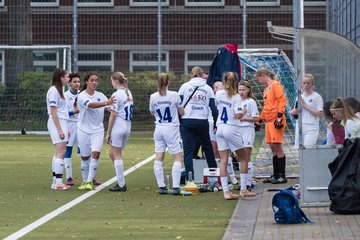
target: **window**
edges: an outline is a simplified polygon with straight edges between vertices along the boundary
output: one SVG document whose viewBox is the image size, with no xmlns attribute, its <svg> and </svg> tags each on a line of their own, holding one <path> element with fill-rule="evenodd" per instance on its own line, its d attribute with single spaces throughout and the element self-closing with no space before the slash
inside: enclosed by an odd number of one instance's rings
<svg viewBox="0 0 360 240">
<path fill-rule="evenodd" d="M 4 61 L 5 57 L 4 59 L 4 51 L 0 51 L 0 83 L 4 84 L 5 82 L 4 83 L 5 76 L 4 65 L 5 67 Z"/>
<path fill-rule="evenodd" d="M 78 6 L 85 7 L 109 7 L 114 6 L 114 0 L 78 0 Z"/>
<path fill-rule="evenodd" d="M 304 6 L 326 6 L 326 0 L 304 0 Z"/>
<path fill-rule="evenodd" d="M 130 6 L 142 7 L 155 6 L 153 7 L 158 6 L 158 1 L 156 0 L 130 0 Z M 161 6 L 169 6 L 169 0 L 161 0 Z"/>
<path fill-rule="evenodd" d="M 0 7 L 3 6 L 4 6 L 4 1 L 6 0 L 0 0 Z"/>
<path fill-rule="evenodd" d="M 80 52 L 82 53 L 78 53 L 78 70 L 82 72 L 86 72 L 93 71 L 98 72 L 105 71 L 110 72 L 114 71 L 114 56 L 113 52 Z"/>
<path fill-rule="evenodd" d="M 141 71 L 157 71 L 158 69 L 158 56 L 157 52 L 131 52 L 130 55 L 130 72 Z M 168 52 L 163 52 L 161 55 L 161 71 L 165 71 L 164 72 L 168 71 L 169 67 L 168 62 Z"/>
<path fill-rule="evenodd" d="M 193 67 L 197 66 L 201 67 L 204 71 L 204 72 L 208 73 L 209 71 L 210 66 L 212 63 L 215 53 L 213 52 L 186 52 L 185 55 L 185 68 L 184 73 L 186 74 L 190 74 Z"/>
<path fill-rule="evenodd" d="M 280 6 L 280 0 L 246 0 L 247 6 Z M 243 7 L 243 0 L 241 0 L 241 4 Z"/>
<path fill-rule="evenodd" d="M 59 52 L 49 51 L 45 51 L 35 50 L 33 53 L 33 62 L 35 71 L 41 72 L 45 72 L 49 71 L 52 72 L 58 65 L 59 67 Z"/>
<path fill-rule="evenodd" d="M 34 7 L 44 7 L 59 6 L 59 0 L 31 0 L 31 6 Z"/>
<path fill-rule="evenodd" d="M 185 0 L 185 6 L 204 6 L 208 7 L 215 6 L 224 6 L 224 0 Z"/>
</svg>

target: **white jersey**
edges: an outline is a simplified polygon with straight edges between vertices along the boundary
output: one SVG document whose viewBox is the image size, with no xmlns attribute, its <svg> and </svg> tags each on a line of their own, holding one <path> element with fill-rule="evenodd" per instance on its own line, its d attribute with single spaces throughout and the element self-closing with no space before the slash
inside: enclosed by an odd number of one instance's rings
<svg viewBox="0 0 360 240">
<path fill-rule="evenodd" d="M 307 105 L 312 108 L 317 110 L 318 111 L 323 111 L 323 100 L 321 96 L 316 92 L 313 92 L 312 94 L 308 96 L 303 93 L 301 95 Z M 302 111 L 302 124 L 310 124 L 319 126 L 319 117 L 317 117 L 312 114 L 307 110 L 303 108 Z"/>
<path fill-rule="evenodd" d="M 66 100 L 61 98 L 59 93 L 55 87 L 56 86 L 51 86 L 48 91 L 46 96 L 47 110 L 47 111 L 49 118 L 52 118 L 51 111 L 51 107 L 56 107 L 57 113 L 59 119 L 63 119 L 68 120 L 68 108 L 66 102 Z"/>
<path fill-rule="evenodd" d="M 259 117 L 259 113 L 256 101 L 255 100 L 251 98 L 247 98 L 247 99 L 242 101 L 241 104 L 241 109 L 242 109 L 246 108 L 247 112 L 244 116 L 245 117 L 253 118 L 254 117 Z M 254 122 L 244 121 L 240 121 L 240 126 L 245 127 L 254 127 Z"/>
<path fill-rule="evenodd" d="M 69 117 L 68 121 L 75 122 L 79 121 L 78 120 L 78 114 L 74 114 L 74 107 L 75 99 L 78 95 L 79 91 L 75 93 L 70 90 L 72 89 L 68 89 L 64 94 L 67 104 L 69 113 Z"/>
<path fill-rule="evenodd" d="M 106 96 L 102 92 L 95 91 L 93 95 L 89 95 L 86 91 L 82 91 L 78 96 L 78 100 L 77 101 L 79 109 L 79 116 L 77 125 L 78 129 L 79 129 L 85 133 L 91 134 L 100 132 L 104 131 L 103 120 L 105 107 L 95 108 L 88 108 L 89 104 L 93 102 L 104 102 L 108 100 Z"/>
<path fill-rule="evenodd" d="M 358 118 L 354 118 L 353 120 L 349 119 L 346 122 L 345 127 L 344 125 L 345 133 L 345 138 L 360 138 L 360 119 Z"/>
<path fill-rule="evenodd" d="M 226 91 L 224 90 L 219 90 L 218 92 L 217 90 L 215 101 L 217 108 L 219 112 L 217 122 L 217 126 L 221 125 L 222 124 L 226 124 L 240 126 L 240 120 L 236 118 L 235 114 L 242 112 L 241 99 L 239 94 L 237 94 L 229 98 Z"/>
<path fill-rule="evenodd" d="M 112 111 L 116 112 L 116 116 L 121 118 L 127 121 L 131 121 L 132 120 L 133 106 L 133 97 L 129 89 L 128 91 L 129 97 L 126 93 L 126 89 L 119 89 L 114 93 L 111 95 L 115 97 L 116 101 L 111 107 Z M 128 102 L 128 98 L 130 99 Z"/>
<path fill-rule="evenodd" d="M 211 98 L 214 98 L 214 93 L 211 87 L 206 84 L 206 80 L 198 77 L 196 77 L 185 83 L 181 86 L 178 92 L 180 96 L 183 96 L 182 106 L 184 106 L 186 102 L 197 86 L 198 88 L 188 103 L 185 108 L 185 113 L 182 117 L 182 119 L 192 119 L 207 120 L 209 113 L 209 103 Z"/>
<path fill-rule="evenodd" d="M 150 112 L 154 112 L 156 121 L 155 120 L 155 124 L 160 125 L 179 125 L 178 110 L 181 104 L 181 100 L 179 94 L 176 92 L 167 90 L 165 96 L 160 96 L 159 92 L 153 93 L 150 97 L 149 108 Z"/>
</svg>

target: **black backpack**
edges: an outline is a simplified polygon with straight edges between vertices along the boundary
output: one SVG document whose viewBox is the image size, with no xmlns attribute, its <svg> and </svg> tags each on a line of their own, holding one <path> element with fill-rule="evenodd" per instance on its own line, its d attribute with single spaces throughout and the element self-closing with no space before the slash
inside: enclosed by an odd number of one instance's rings
<svg viewBox="0 0 360 240">
<path fill-rule="evenodd" d="M 301 209 L 298 202 L 298 198 L 291 190 L 294 188 L 289 188 L 280 191 L 273 196 L 272 203 L 272 207 L 274 212 L 274 216 L 276 223 L 283 224 L 308 223 L 314 223 L 309 220 L 305 214 Z"/>
<path fill-rule="evenodd" d="M 328 166 L 332 176 L 331 180 L 328 187 L 328 192 L 331 202 L 330 206 L 330 210 L 335 213 L 346 214 L 355 214 L 360 213 L 360 170 L 359 166 L 360 160 L 360 142 L 357 137 L 354 142 L 346 140 L 342 149 L 340 150 L 338 155 L 333 162 L 331 162 Z"/>
</svg>

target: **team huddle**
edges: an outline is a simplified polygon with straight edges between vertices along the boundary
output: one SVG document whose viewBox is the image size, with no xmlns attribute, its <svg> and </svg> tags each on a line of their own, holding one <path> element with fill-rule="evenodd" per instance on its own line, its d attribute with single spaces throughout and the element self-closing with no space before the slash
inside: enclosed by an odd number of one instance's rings
<svg viewBox="0 0 360 240">
<path fill-rule="evenodd" d="M 255 128 L 261 121 L 265 121 L 265 141 L 270 147 L 273 157 L 273 174 L 264 181 L 273 184 L 286 183 L 285 167 L 286 159 L 282 144 L 286 122 L 285 114 L 286 98 L 283 87 L 275 78 L 275 74 L 261 67 L 255 74 L 255 78 L 262 84 L 266 85 L 263 96 L 264 104 L 263 111 L 259 115 L 257 103 L 253 98 L 250 81 L 244 80 L 239 81 L 237 74 L 232 72 L 225 73 L 222 79 L 214 82 L 212 88 L 206 84 L 206 76 L 200 67 L 193 67 L 191 74 L 191 79 L 180 87 L 178 92 L 169 90 L 169 77 L 164 73 L 159 74 L 157 80 L 158 90 L 150 96 L 149 110 L 155 118 L 154 140 L 155 148 L 154 174 L 160 194 L 181 195 L 180 184 L 183 163 L 185 168 L 186 179 L 190 180 L 190 172 L 194 175 L 193 159 L 196 141 L 200 143 L 209 168 L 215 168 L 220 164 L 220 179 L 225 199 L 250 198 L 256 195 L 250 188 L 253 171 L 251 155 L 255 139 Z M 92 190 L 96 184 L 100 184 L 95 178 L 103 145 L 104 133 L 104 111 L 110 111 L 108 127 L 105 138 L 106 142 L 111 145 L 110 157 L 113 161 L 118 184 L 108 190 L 113 191 L 126 191 L 122 153 L 126 146 L 130 134 L 133 109 L 133 97 L 127 85 L 128 81 L 122 72 L 115 72 L 111 77 L 112 86 L 117 91 L 109 98 L 97 91 L 98 77 L 95 73 L 86 74 L 81 91 L 79 74 L 71 74 L 57 67 L 53 74 L 53 82 L 47 94 L 48 128 L 55 150 L 52 162 L 53 182 L 51 188 L 59 190 L 69 189 L 74 183 L 72 178 L 71 155 L 75 141 L 81 158 L 82 182 L 78 189 L 85 190 Z M 305 92 L 301 99 L 305 114 L 303 124 L 308 124 L 304 130 L 301 144 L 315 144 L 312 139 L 317 139 L 318 131 L 318 120 L 323 114 L 322 98 L 308 89 L 312 97 L 307 97 Z M 232 151 L 239 163 L 240 175 L 240 194 L 233 193 L 228 184 L 228 175 L 232 182 L 238 184 L 228 157 Z M 172 189 L 167 189 L 164 177 L 163 162 L 166 150 L 174 156 L 174 162 L 172 168 Z M 305 76 L 303 87 L 308 84 L 310 76 Z M 70 89 L 63 94 L 63 87 L 69 83 Z M 294 116 L 299 113 L 295 107 L 290 114 Z M 63 183 L 64 164 L 67 182 Z M 306 111 L 312 113 L 307 118 Z M 309 101 L 315 97 L 317 101 Z M 313 85 L 313 79 L 309 84 Z"/>
</svg>

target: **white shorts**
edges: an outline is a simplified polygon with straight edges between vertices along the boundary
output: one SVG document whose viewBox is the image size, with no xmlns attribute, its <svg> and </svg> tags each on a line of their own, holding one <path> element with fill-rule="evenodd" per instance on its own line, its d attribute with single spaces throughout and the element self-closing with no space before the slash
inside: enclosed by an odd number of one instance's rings
<svg viewBox="0 0 360 240">
<path fill-rule="evenodd" d="M 312 147 L 316 146 L 318 138 L 319 132 L 319 127 L 318 125 L 310 124 L 301 124 L 303 125 L 302 132 L 302 143 L 304 147 Z M 295 138 L 294 148 L 297 149 L 299 148 L 299 140 L 298 123 L 296 123 Z"/>
<path fill-rule="evenodd" d="M 255 131 L 254 127 L 250 126 L 246 126 L 248 127 L 240 127 L 240 130 L 243 141 L 243 144 L 241 148 L 253 148 L 253 146 L 255 138 Z"/>
<path fill-rule="evenodd" d="M 129 121 L 127 121 L 120 117 L 116 117 L 113 127 L 111 132 L 110 143 L 111 146 L 120 148 L 125 149 L 125 147 L 128 141 L 130 135 L 131 129 L 131 122 Z"/>
<path fill-rule="evenodd" d="M 104 131 L 102 131 L 98 133 L 88 134 L 84 132 L 79 129 L 77 129 L 77 134 L 78 146 L 80 153 L 81 157 L 87 157 L 91 156 L 91 152 L 101 152 L 103 144 L 104 138 Z"/>
<path fill-rule="evenodd" d="M 216 138 L 217 138 L 218 150 L 222 151 L 230 149 L 231 151 L 235 151 L 241 148 L 244 144 L 243 139 L 241 135 L 241 130 L 240 132 L 241 127 L 232 125 L 224 124 L 220 124 L 217 129 Z"/>
<path fill-rule="evenodd" d="M 68 140 L 67 120 L 63 119 L 59 119 L 60 125 L 65 137 L 64 139 L 60 139 L 60 137 L 57 129 L 52 118 L 49 118 L 47 123 L 47 127 L 50 134 L 51 139 L 53 144 L 55 144 L 63 142 L 67 142 Z"/>
<path fill-rule="evenodd" d="M 170 154 L 176 154 L 182 152 L 182 148 L 180 135 L 179 126 L 174 125 L 170 125 L 164 126 L 156 125 L 154 133 L 155 151 L 157 153 L 161 153 L 165 152 L 166 148 L 167 146 Z"/>
<path fill-rule="evenodd" d="M 68 121 L 67 124 L 68 131 L 70 134 L 70 136 L 67 143 L 67 146 L 72 147 L 73 147 L 76 141 L 77 137 L 77 122 L 72 121 Z"/>
</svg>

